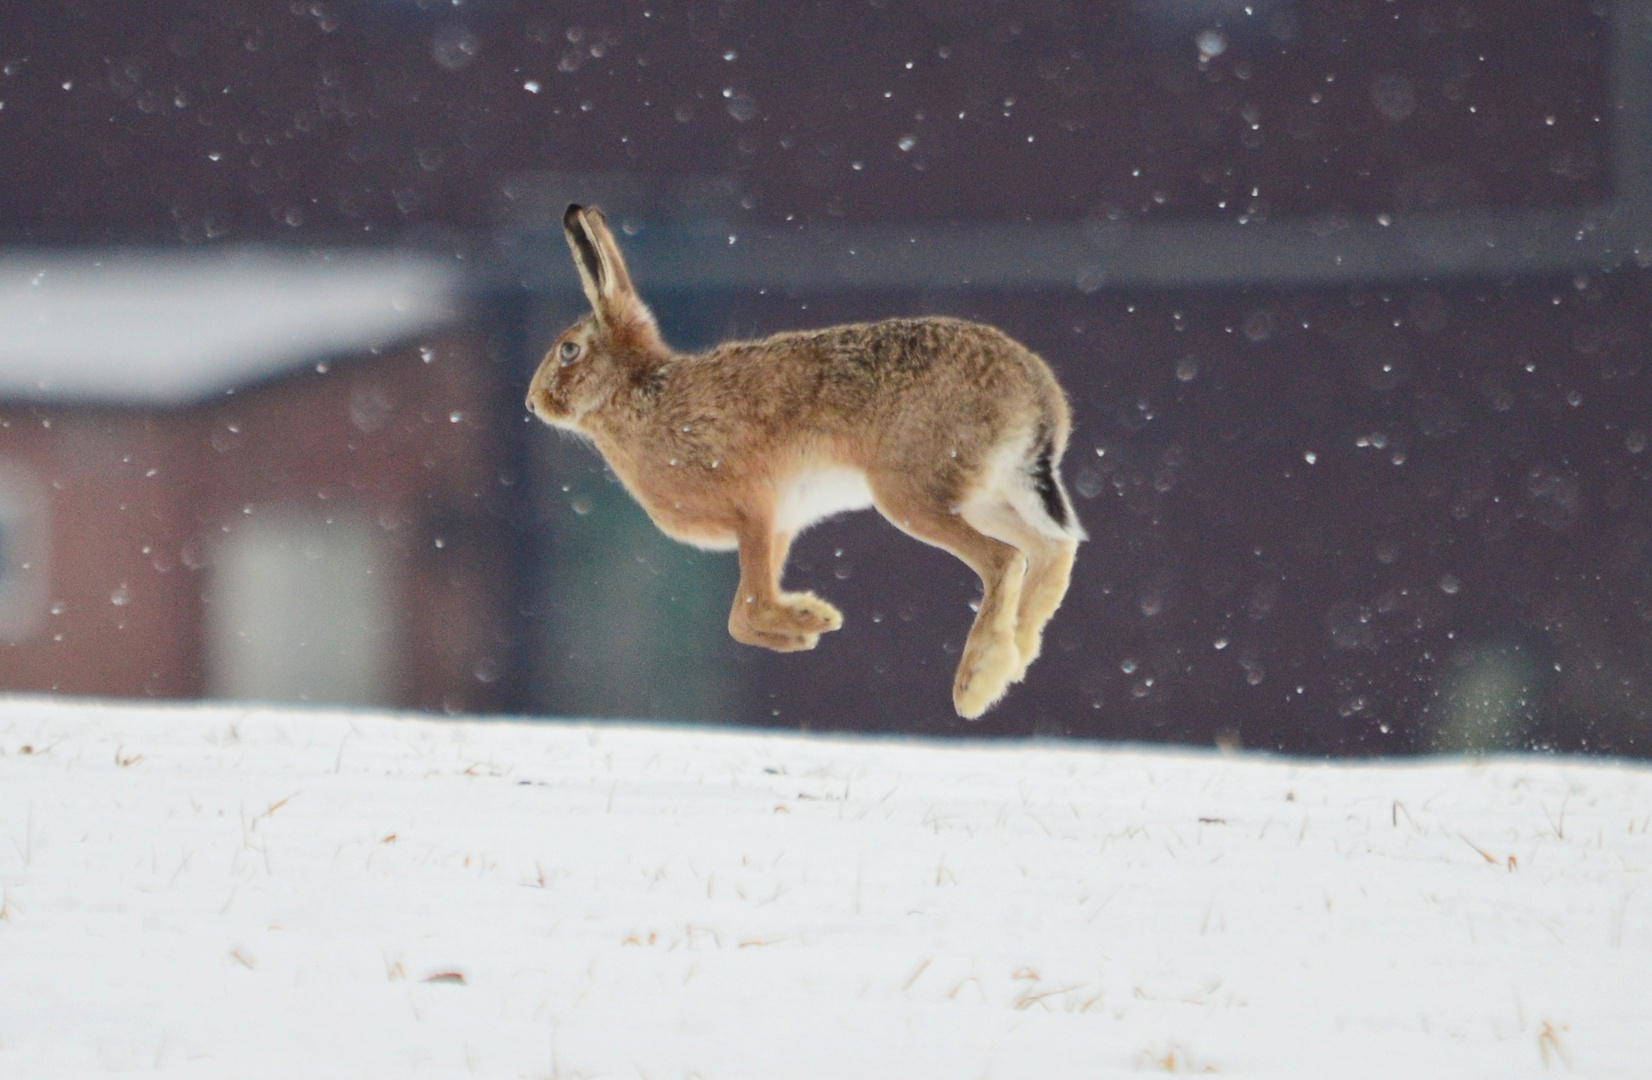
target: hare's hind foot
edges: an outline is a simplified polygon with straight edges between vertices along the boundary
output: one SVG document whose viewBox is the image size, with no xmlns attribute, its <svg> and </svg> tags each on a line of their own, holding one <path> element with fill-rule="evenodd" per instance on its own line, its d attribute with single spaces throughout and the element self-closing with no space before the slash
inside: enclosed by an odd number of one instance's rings
<svg viewBox="0 0 1652 1080">
<path fill-rule="evenodd" d="M 953 693 L 955 709 L 962 718 L 976 720 L 1001 698 L 1022 666 L 1018 649 L 1010 633 L 990 633 L 984 634 L 972 633 L 956 676 Z"/>
<path fill-rule="evenodd" d="M 767 603 L 754 594 L 744 593 L 737 597 L 729 622 L 730 635 L 742 643 L 784 652 L 808 650 L 818 645 L 819 634 L 838 630 L 842 624 L 842 614 L 834 606 L 811 593 L 781 593 Z"/>
<path fill-rule="evenodd" d="M 1002 557 L 988 563 L 994 570 L 983 576 L 984 594 L 980 610 L 966 642 L 954 682 L 953 698 L 956 711 L 965 719 L 976 720 L 1000 700 L 1011 685 L 1025 669 L 1018 640 L 1016 620 L 1026 564 L 1024 556 L 1012 548 L 1002 547 Z M 989 545 L 995 541 L 982 537 Z"/>
</svg>

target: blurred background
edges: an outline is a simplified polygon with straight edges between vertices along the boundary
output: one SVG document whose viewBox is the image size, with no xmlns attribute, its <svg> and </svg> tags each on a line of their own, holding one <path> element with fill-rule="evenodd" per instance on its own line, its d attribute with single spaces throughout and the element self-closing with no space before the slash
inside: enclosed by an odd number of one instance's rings
<svg viewBox="0 0 1652 1080">
<path fill-rule="evenodd" d="M 1506 747 L 1652 753 L 1652 280 L 1652 6 L 1643 0 L 1311 0 L 529 2 L 525 0 L 157 0 L 141 5 L 42 0 L 0 13 L 0 686 L 68 694 L 366 704 L 458 713 L 617 716 L 861 731 L 1147 740 L 1352 755 Z M 636 279 L 677 347 L 853 319 L 935 313 L 992 321 L 1045 356 L 1070 391 L 1077 422 L 1064 470 L 1091 538 L 1031 677 L 979 725 L 952 715 L 949 685 L 979 586 L 966 568 L 863 513 L 822 524 L 799 541 L 787 580 L 837 601 L 848 622 L 812 653 L 778 656 L 735 645 L 724 631 L 735 561 L 665 541 L 588 449 L 528 420 L 521 401 L 536 360 L 583 303 L 558 224 L 568 200 L 600 203 L 618 225 Z"/>
</svg>

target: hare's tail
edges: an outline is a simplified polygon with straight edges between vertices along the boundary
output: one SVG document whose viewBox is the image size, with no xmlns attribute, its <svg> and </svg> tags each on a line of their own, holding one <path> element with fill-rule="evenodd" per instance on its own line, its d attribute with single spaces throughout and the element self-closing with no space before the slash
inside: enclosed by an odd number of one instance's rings
<svg viewBox="0 0 1652 1080">
<path fill-rule="evenodd" d="M 1029 523 L 1056 538 L 1083 540 L 1087 538 L 1075 512 L 1059 473 L 1057 450 L 1053 439 L 1047 430 L 1040 430 L 1031 445 L 1032 454 L 1026 465 L 1025 474 L 1032 491 L 1037 497 L 1037 507 L 1019 508 Z M 1035 509 L 1034 513 L 1027 513 L 1027 509 Z"/>
<path fill-rule="evenodd" d="M 1087 538 L 1060 476 L 1059 461 L 1062 448 L 1051 425 L 1039 424 L 1031 430 L 999 444 L 972 498 L 966 500 L 966 517 L 988 534 L 1015 544 L 1010 537 L 1025 529 L 1056 541 L 1081 541 Z M 999 537 L 1000 527 L 991 523 L 1005 510 L 1020 520 L 1022 526 L 1005 525 L 1011 532 Z"/>
<path fill-rule="evenodd" d="M 1076 514 L 1059 472 L 1059 449 L 1050 426 L 1040 425 L 1026 445 L 1021 462 L 1009 487 L 1010 500 L 1022 518 L 1036 530 L 1052 538 L 1080 541 L 1088 538 Z"/>
</svg>

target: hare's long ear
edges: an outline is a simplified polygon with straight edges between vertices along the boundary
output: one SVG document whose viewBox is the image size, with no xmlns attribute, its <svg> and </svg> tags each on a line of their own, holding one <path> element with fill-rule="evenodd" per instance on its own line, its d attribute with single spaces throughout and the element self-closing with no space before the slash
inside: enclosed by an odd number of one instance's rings
<svg viewBox="0 0 1652 1080">
<path fill-rule="evenodd" d="M 599 320 L 611 327 L 640 320 L 652 325 L 652 317 L 636 293 L 622 256 L 600 210 L 572 204 L 564 214 L 565 232 L 581 277 L 583 288 Z"/>
</svg>

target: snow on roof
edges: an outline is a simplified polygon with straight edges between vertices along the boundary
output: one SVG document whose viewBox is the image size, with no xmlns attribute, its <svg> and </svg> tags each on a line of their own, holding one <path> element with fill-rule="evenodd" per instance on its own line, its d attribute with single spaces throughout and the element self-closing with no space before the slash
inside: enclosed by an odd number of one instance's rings
<svg viewBox="0 0 1652 1080">
<path fill-rule="evenodd" d="M 798 1078 L 1100 1078 L 1166 1071 L 1273 1077 L 1645 1076 L 1651 1047 L 1652 771 L 1643 764 L 1526 755 L 1340 764 L 1064 743 L 951 744 L 600 724 L 472 723 L 223 704 L 155 707 L 12 698 L 0 702 L 0 1076 L 77 1077 L 135 1068 L 162 1077 L 479 1076 Z"/>
<path fill-rule="evenodd" d="M 458 311 L 459 271 L 432 257 L 402 253 L 350 252 L 304 254 L 250 249 L 208 253 L 192 251 L 115 252 L 15 251 L 0 253 L 0 399 L 179 406 L 328 357 L 394 342 L 450 321 Z"/>
</svg>

